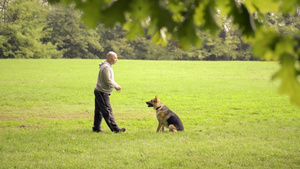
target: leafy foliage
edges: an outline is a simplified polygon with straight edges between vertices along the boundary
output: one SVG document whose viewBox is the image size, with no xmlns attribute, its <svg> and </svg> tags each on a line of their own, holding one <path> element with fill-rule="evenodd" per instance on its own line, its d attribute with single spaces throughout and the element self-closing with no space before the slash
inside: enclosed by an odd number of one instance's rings
<svg viewBox="0 0 300 169">
<path fill-rule="evenodd" d="M 99 52 L 103 50 L 103 48 L 99 42 L 99 34 L 97 34 L 96 30 L 91 29 L 87 30 L 84 25 L 80 21 L 81 13 L 73 8 L 69 7 L 55 6 L 47 17 L 49 21 L 48 28 L 52 29 L 51 36 L 44 41 L 49 42 L 57 45 L 58 50 L 64 51 L 63 58 L 98 58 Z"/>
<path fill-rule="evenodd" d="M 40 43 L 40 39 L 44 38 L 49 35 L 51 29 L 44 29 L 47 23 L 43 13 L 46 12 L 38 0 L 28 1 L 16 0 L 10 2 L 10 5 L 4 6 L 2 16 L 3 20 L 0 26 L 0 47 L 2 55 L 6 58 L 47 58 L 60 55 L 60 52 L 55 50 L 55 46 L 50 43 Z M 8 1 L 5 2 L 8 3 Z"/>
<path fill-rule="evenodd" d="M 103 48 L 99 42 L 99 34 L 93 29 L 87 30 L 82 22 L 80 22 L 81 12 L 76 10 L 72 7 L 53 6 L 49 7 L 47 3 L 43 3 L 39 0 L 0 0 L 0 3 L 3 8 L 0 15 L 3 19 L 0 25 L 0 54 L 1 58 L 98 58 L 99 52 L 103 50 Z"/>
<path fill-rule="evenodd" d="M 299 76 L 300 72 L 293 66 L 290 65 L 295 65 L 295 60 L 288 54 L 284 54 L 282 55 L 281 64 L 281 69 L 271 78 L 276 79 L 278 79 L 276 78 L 282 79 L 282 83 L 279 89 L 279 92 L 282 94 L 286 94 L 290 96 L 290 98 L 291 102 L 296 104 L 299 105 L 300 105 L 300 97 L 299 92 L 300 94 L 300 88 L 299 81 L 297 81 L 297 76 Z"/>
</svg>

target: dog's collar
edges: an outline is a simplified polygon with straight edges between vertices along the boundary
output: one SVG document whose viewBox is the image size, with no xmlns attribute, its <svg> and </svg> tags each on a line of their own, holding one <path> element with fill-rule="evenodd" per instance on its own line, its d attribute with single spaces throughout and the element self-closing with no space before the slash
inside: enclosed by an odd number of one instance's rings
<svg viewBox="0 0 300 169">
<path fill-rule="evenodd" d="M 161 109 L 163 105 L 162 105 L 158 107 L 155 109 L 157 110 Z"/>
</svg>

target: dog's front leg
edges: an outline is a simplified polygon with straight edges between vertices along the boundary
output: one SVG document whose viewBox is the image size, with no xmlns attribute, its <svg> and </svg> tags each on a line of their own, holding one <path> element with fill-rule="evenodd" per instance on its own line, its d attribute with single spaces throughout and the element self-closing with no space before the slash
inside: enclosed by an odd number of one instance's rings
<svg viewBox="0 0 300 169">
<path fill-rule="evenodd" d="M 162 125 L 162 131 L 164 131 L 164 125 Z"/>
<path fill-rule="evenodd" d="M 159 122 L 158 127 L 156 132 L 159 132 L 162 126 L 162 123 Z"/>
</svg>

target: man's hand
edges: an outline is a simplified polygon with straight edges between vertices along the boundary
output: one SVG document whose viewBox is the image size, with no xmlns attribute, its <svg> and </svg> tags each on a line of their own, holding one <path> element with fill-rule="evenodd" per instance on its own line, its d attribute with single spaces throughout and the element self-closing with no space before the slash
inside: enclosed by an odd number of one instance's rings
<svg viewBox="0 0 300 169">
<path fill-rule="evenodd" d="M 121 86 L 119 86 L 115 88 L 117 89 L 115 90 L 120 91 L 122 89 Z"/>
</svg>

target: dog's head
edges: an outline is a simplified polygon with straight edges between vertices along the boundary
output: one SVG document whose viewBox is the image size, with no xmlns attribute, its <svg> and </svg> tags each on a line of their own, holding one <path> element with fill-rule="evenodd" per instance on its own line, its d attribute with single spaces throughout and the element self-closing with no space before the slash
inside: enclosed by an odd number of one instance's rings
<svg viewBox="0 0 300 169">
<path fill-rule="evenodd" d="M 156 94 L 155 98 L 145 103 L 149 106 L 147 107 L 153 107 L 155 109 L 161 106 L 161 103 Z"/>
</svg>

